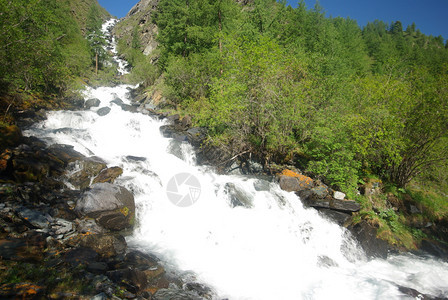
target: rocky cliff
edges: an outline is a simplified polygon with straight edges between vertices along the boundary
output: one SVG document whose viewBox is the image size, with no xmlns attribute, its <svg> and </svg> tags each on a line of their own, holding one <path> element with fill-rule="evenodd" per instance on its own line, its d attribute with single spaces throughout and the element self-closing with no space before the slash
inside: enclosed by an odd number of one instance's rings
<svg viewBox="0 0 448 300">
<path fill-rule="evenodd" d="M 157 30 L 157 25 L 152 22 L 152 17 L 158 5 L 159 0 L 142 0 L 137 3 L 121 21 L 121 22 L 116 25 L 114 32 L 118 40 L 121 40 L 125 42 L 127 46 L 131 45 L 134 36 L 136 33 L 140 43 L 141 49 L 145 55 L 149 55 L 157 48 L 158 44 L 156 41 Z"/>
</svg>

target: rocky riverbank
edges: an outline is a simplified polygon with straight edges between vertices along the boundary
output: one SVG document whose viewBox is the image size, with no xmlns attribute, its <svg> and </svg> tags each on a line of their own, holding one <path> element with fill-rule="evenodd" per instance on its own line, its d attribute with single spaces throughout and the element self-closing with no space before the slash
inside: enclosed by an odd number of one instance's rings
<svg viewBox="0 0 448 300">
<path fill-rule="evenodd" d="M 135 222 L 135 206 L 133 194 L 123 187 L 114 184 L 115 179 L 123 173 L 119 167 L 108 167 L 99 157 L 86 157 L 67 145 L 47 145 L 42 141 L 32 137 L 23 137 L 19 128 L 14 125 L 1 128 L 0 175 L 0 263 L 1 273 L 0 298 L 5 299 L 27 298 L 72 299 L 197 299 L 211 298 L 212 291 L 199 283 L 183 282 L 180 276 L 166 269 L 157 257 L 128 247 L 125 237 L 131 232 Z M 17 120 L 19 124 L 28 125 L 45 117 L 45 112 L 29 111 Z M 83 106 L 95 105 L 94 101 L 77 101 Z"/>
</svg>

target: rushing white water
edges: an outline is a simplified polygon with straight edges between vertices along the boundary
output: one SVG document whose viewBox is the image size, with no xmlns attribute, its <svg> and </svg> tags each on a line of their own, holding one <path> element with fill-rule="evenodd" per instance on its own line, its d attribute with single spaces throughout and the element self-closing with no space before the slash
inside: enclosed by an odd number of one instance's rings
<svg viewBox="0 0 448 300">
<path fill-rule="evenodd" d="M 125 170 L 116 183 L 125 186 L 134 193 L 136 201 L 138 226 L 128 241 L 131 245 L 156 254 L 170 267 L 187 272 L 197 280 L 214 288 L 218 299 L 400 299 L 407 298 L 398 291 L 398 285 L 412 288 L 424 293 L 448 298 L 448 264 L 437 260 L 409 255 L 393 256 L 386 260 L 378 259 L 368 261 L 344 229 L 322 218 L 312 209 L 305 209 L 295 194 L 282 191 L 276 184 L 258 179 L 241 176 L 226 176 L 214 174 L 208 167 L 195 165 L 194 153 L 189 145 L 164 138 L 160 135 L 159 128 L 163 123 L 142 114 L 127 112 L 111 101 L 117 97 L 130 104 L 127 93 L 130 86 L 122 85 L 115 87 L 87 88 L 85 97 L 101 99 L 101 106 L 87 111 L 61 111 L 48 113 L 48 118 L 24 133 L 44 139 L 50 144 L 57 143 L 73 145 L 76 150 L 88 156 L 96 155 L 102 158 L 111 166 L 120 166 Z M 197 202 L 188 207 L 175 206 L 169 199 L 170 181 L 178 173 L 188 173 L 198 179 L 200 185 L 193 197 Z M 251 204 L 246 207 L 231 205 L 228 182 Z M 186 185 L 181 183 L 178 193 L 182 195 L 193 195 Z M 103 107 L 111 107 L 111 112 L 105 116 L 98 116 L 97 111 Z"/>
</svg>

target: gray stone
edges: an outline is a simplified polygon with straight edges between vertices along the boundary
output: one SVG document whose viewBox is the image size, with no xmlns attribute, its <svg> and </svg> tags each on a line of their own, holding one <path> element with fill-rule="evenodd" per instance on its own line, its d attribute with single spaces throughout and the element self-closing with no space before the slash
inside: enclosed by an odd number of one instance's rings
<svg viewBox="0 0 448 300">
<path fill-rule="evenodd" d="M 135 208 L 134 197 L 128 190 L 123 187 L 114 185 L 109 183 L 96 183 L 89 188 L 77 202 L 75 209 L 76 212 L 85 215 L 91 216 L 98 212 L 112 211 L 126 207 L 129 209 Z"/>
<path fill-rule="evenodd" d="M 100 116 L 105 116 L 110 113 L 111 109 L 110 107 L 103 107 L 99 109 L 98 108 L 97 114 Z"/>
<path fill-rule="evenodd" d="M 20 217 L 29 223 L 33 226 L 40 229 L 46 229 L 49 227 L 50 223 L 51 217 L 38 211 L 29 209 L 24 207 L 22 207 L 17 209 L 17 212 Z"/>
<path fill-rule="evenodd" d="M 242 189 L 236 185 L 232 183 L 226 183 L 225 188 L 225 190 L 229 196 L 231 206 L 234 207 L 240 206 L 241 207 L 249 208 L 253 207 L 253 203 L 252 202 L 253 200 L 251 196 Z"/>
<path fill-rule="evenodd" d="M 72 222 L 62 219 L 58 218 L 52 223 L 51 227 L 54 232 L 54 234 L 59 235 L 64 235 L 66 234 L 74 231 L 74 227 Z"/>
<path fill-rule="evenodd" d="M 94 218 L 102 226 L 107 229 L 117 231 L 132 227 L 135 214 L 135 204 L 133 194 L 123 187 L 107 183 L 97 183 L 92 185 L 90 189 L 86 190 L 75 206 L 75 212 L 82 216 L 86 216 Z"/>
<path fill-rule="evenodd" d="M 98 106 L 102 103 L 101 102 L 100 100 L 96 98 L 91 98 L 93 99 L 88 99 L 84 104 L 84 105 L 86 109 L 90 109 L 92 107 L 100 107 Z"/>
</svg>

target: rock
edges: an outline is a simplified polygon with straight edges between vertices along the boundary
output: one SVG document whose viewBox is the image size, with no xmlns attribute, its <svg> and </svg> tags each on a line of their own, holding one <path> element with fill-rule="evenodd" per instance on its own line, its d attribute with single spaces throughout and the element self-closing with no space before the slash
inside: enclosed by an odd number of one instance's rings
<svg viewBox="0 0 448 300">
<path fill-rule="evenodd" d="M 108 168 L 101 171 L 98 175 L 93 181 L 94 185 L 96 183 L 105 183 L 103 182 L 113 183 L 117 177 L 118 177 L 123 174 L 123 169 L 119 167 L 110 167 L 112 168 Z"/>
<path fill-rule="evenodd" d="M 87 270 L 95 274 L 104 274 L 108 269 L 108 265 L 104 262 L 92 262 L 87 265 Z"/>
<path fill-rule="evenodd" d="M 124 106 L 124 104 L 123 100 L 117 97 L 115 99 L 110 102 L 113 103 L 121 107 L 123 104 Z"/>
<path fill-rule="evenodd" d="M 356 224 L 348 226 L 348 229 L 353 235 L 359 243 L 368 257 L 372 257 L 387 258 L 388 252 L 388 243 L 385 241 L 377 238 L 377 229 L 367 222 L 366 221 L 362 221 Z"/>
<path fill-rule="evenodd" d="M 360 204 L 355 201 L 351 200 L 342 200 L 332 199 L 334 200 L 330 202 L 330 208 L 331 208 L 338 211 L 347 212 L 356 212 L 360 210 Z"/>
<path fill-rule="evenodd" d="M 125 240 L 123 236 L 119 235 L 115 236 L 110 234 L 87 234 L 82 236 L 80 240 L 80 246 L 91 249 L 98 253 L 101 257 L 108 258 L 124 254 L 126 250 L 127 245 Z"/>
<path fill-rule="evenodd" d="M 58 218 L 53 221 L 51 225 L 51 229 L 54 235 L 65 235 L 74 232 L 74 226 L 72 222 L 62 219 Z"/>
<path fill-rule="evenodd" d="M 206 298 L 207 299 L 212 299 L 213 295 L 213 291 L 209 287 L 199 283 L 190 282 L 185 284 L 185 290 L 194 292 L 195 293 L 202 297 Z"/>
<path fill-rule="evenodd" d="M 82 158 L 84 158 L 84 155 L 76 151 L 75 151 L 73 146 L 69 145 L 54 144 L 54 145 L 49 146 L 48 151 L 59 159 L 63 161 L 66 165 L 71 162 L 73 162 Z"/>
<path fill-rule="evenodd" d="M 181 126 L 183 130 L 186 130 L 192 126 L 192 122 L 191 117 L 187 115 L 183 119 L 182 117 Z"/>
<path fill-rule="evenodd" d="M 152 300 L 199 300 L 203 299 L 203 298 L 190 291 L 186 291 L 179 289 L 175 289 L 169 288 L 171 289 L 161 289 L 156 292 L 153 296 Z"/>
<path fill-rule="evenodd" d="M 207 129 L 202 127 L 194 127 L 187 130 L 186 133 L 188 141 L 191 145 L 197 148 L 202 147 L 203 143 L 207 136 Z"/>
<path fill-rule="evenodd" d="M 279 176 L 279 184 L 282 189 L 289 192 L 297 192 L 310 189 L 314 187 L 314 183 L 312 179 L 311 178 L 294 172 L 286 169 Z"/>
<path fill-rule="evenodd" d="M 63 100 L 70 105 L 72 109 L 79 109 L 83 107 L 85 101 L 83 97 L 79 95 L 72 95 L 74 96 L 67 97 Z"/>
<path fill-rule="evenodd" d="M 16 126 L 15 125 L 11 125 L 9 126 L 5 126 L 7 127 L 0 126 L 0 151 L 6 148 L 7 147 L 15 147 L 19 145 L 21 143 L 22 139 L 22 133 L 20 129 Z"/>
<path fill-rule="evenodd" d="M 136 113 L 138 108 L 135 106 L 124 104 L 122 104 L 121 107 L 123 111 L 127 111 L 129 112 Z"/>
<path fill-rule="evenodd" d="M 77 230 L 79 233 L 86 234 L 86 233 L 93 234 L 98 234 L 103 233 L 106 231 L 104 229 L 95 222 L 95 220 L 91 219 L 84 219 L 80 220 L 77 220 L 76 225 L 77 223 Z"/>
<path fill-rule="evenodd" d="M 256 191 L 270 191 L 270 182 L 265 180 L 264 180 L 259 179 L 254 182 L 254 187 Z"/>
<path fill-rule="evenodd" d="M 89 99 L 84 103 L 84 107 L 87 109 L 90 109 L 92 107 L 100 107 L 98 106 L 102 103 L 101 102 L 99 99 L 95 98 L 91 99 Z"/>
<path fill-rule="evenodd" d="M 351 214 L 333 210 L 331 209 L 323 208 L 318 209 L 318 211 L 323 215 L 327 217 L 332 221 L 336 223 L 341 226 L 342 226 L 351 218 Z"/>
<path fill-rule="evenodd" d="M 98 108 L 97 114 L 100 116 L 105 116 L 110 113 L 111 109 L 110 107 L 103 107 L 99 109 Z"/>
<path fill-rule="evenodd" d="M 106 169 L 107 166 L 105 162 L 100 159 L 96 157 L 92 157 L 88 158 L 84 158 L 75 162 L 69 166 L 73 169 L 80 169 L 74 173 L 70 174 L 65 174 L 69 182 L 77 188 L 83 189 L 87 188 L 90 184 L 92 179 L 93 178 L 99 175 L 102 170 Z"/>
<path fill-rule="evenodd" d="M 435 256 L 439 258 L 441 258 L 446 261 L 448 261 L 448 247 L 445 243 L 427 238 L 423 239 L 419 248 L 419 249 L 424 251 L 425 252 Z"/>
<path fill-rule="evenodd" d="M 333 197 L 334 199 L 339 200 L 344 200 L 346 196 L 344 193 L 337 191 L 335 191 Z"/>
<path fill-rule="evenodd" d="M 120 186 L 113 185 L 109 183 L 96 183 L 91 186 L 76 203 L 75 211 L 79 214 L 89 216 L 97 219 L 98 223 L 107 229 L 114 230 L 120 230 L 131 227 L 132 225 L 135 214 L 135 205 L 133 195 L 126 189 Z"/>
<path fill-rule="evenodd" d="M 18 261 L 39 262 L 43 260 L 44 256 L 44 251 L 47 245 L 45 237 L 41 234 L 30 230 L 24 238 L 12 238 L 5 240 L 0 239 L 0 257 L 3 259 Z"/>
<path fill-rule="evenodd" d="M 65 253 L 64 257 L 64 261 L 74 267 L 78 267 L 78 266 L 82 265 L 86 266 L 98 260 L 98 253 L 91 249 L 87 248 L 76 248 L 74 249 L 69 251 Z"/>
<path fill-rule="evenodd" d="M 129 291 L 133 293 L 138 293 L 144 290 L 148 286 L 148 281 L 145 273 L 139 270 L 133 268 L 129 268 L 119 270 L 115 270 L 107 272 L 106 275 L 114 282 L 125 287 Z"/>
<path fill-rule="evenodd" d="M 173 115 L 169 115 L 167 118 L 167 119 L 170 123 L 174 124 L 178 122 L 179 122 L 180 118 L 179 114 L 175 114 Z"/>
<path fill-rule="evenodd" d="M 16 210 L 18 215 L 24 220 L 29 223 L 35 228 L 41 229 L 45 229 L 49 227 L 50 223 L 51 217 L 36 210 L 29 209 L 24 207 L 21 207 Z"/>
<path fill-rule="evenodd" d="M 226 183 L 225 188 L 226 193 L 229 195 L 230 201 L 231 206 L 234 207 L 241 206 L 239 207 L 251 208 L 253 205 L 251 196 L 245 192 L 245 191 L 234 184 L 232 183 Z"/>
</svg>

